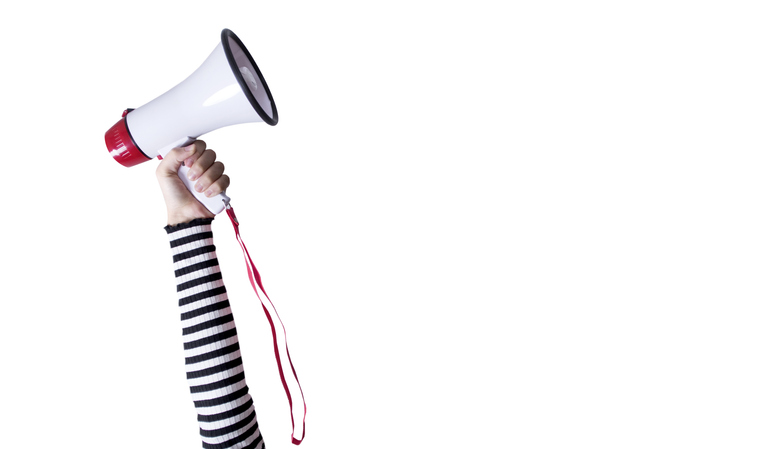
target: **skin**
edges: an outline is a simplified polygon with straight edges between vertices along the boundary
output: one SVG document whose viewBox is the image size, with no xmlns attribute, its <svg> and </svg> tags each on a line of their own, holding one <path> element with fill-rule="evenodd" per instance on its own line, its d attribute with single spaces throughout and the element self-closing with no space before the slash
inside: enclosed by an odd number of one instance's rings
<svg viewBox="0 0 778 449">
<path fill-rule="evenodd" d="M 197 218 L 213 218 L 214 214 L 209 211 L 187 190 L 177 173 L 179 166 L 183 163 L 190 169 L 188 175 L 191 180 L 197 180 L 194 188 L 200 192 L 205 192 L 206 197 L 211 197 L 225 191 L 230 183 L 229 177 L 224 174 L 224 164 L 216 160 L 216 155 L 214 151 L 206 148 L 206 143 L 199 140 L 187 147 L 172 149 L 158 166 L 156 173 L 167 208 L 168 215 L 167 224 L 171 226 L 188 222 Z"/>
</svg>

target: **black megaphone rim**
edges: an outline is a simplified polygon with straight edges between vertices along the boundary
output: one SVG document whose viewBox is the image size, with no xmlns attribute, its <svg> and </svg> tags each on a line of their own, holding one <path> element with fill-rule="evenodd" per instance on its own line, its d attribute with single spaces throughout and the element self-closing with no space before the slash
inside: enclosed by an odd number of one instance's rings
<svg viewBox="0 0 778 449">
<path fill-rule="evenodd" d="M 268 125 L 275 126 L 278 122 L 278 115 L 275 103 L 271 92 L 262 74 L 250 53 L 240 39 L 231 30 L 224 28 L 220 38 L 231 69 L 245 96 L 257 113 Z M 231 37 L 242 50 L 259 76 L 261 84 L 266 92 L 272 108 L 272 117 L 267 115 L 254 96 L 242 75 L 236 62 L 229 43 Z"/>
</svg>

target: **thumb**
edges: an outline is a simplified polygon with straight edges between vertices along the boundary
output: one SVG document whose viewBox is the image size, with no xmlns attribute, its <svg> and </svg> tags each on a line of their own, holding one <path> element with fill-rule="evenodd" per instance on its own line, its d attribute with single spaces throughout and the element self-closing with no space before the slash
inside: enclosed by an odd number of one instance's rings
<svg viewBox="0 0 778 449">
<path fill-rule="evenodd" d="M 191 145 L 181 148 L 173 148 L 164 158 L 158 168 L 162 175 L 177 175 L 177 172 L 180 166 L 184 161 L 195 153 L 196 146 L 193 142 Z"/>
</svg>

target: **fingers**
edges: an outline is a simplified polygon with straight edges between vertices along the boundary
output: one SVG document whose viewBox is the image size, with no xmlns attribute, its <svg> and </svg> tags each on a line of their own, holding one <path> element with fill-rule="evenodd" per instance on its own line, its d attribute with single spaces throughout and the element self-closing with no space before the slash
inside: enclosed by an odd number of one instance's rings
<svg viewBox="0 0 778 449">
<path fill-rule="evenodd" d="M 224 174 L 224 164 L 216 160 L 216 154 L 213 150 L 207 149 L 205 142 L 198 140 L 191 145 L 183 148 L 173 148 L 160 164 L 157 170 L 157 174 L 161 181 L 168 177 L 177 176 L 178 169 L 182 163 L 189 168 L 187 176 L 191 181 L 196 181 L 194 188 L 198 192 L 204 192 L 206 197 L 211 197 L 225 191 L 230 183 L 229 177 Z"/>
<path fill-rule="evenodd" d="M 224 175 L 224 167 L 223 163 L 216 161 L 206 168 L 202 174 L 192 179 L 196 181 L 195 186 L 195 190 L 199 192 L 204 192 L 206 197 L 211 197 L 225 191 L 230 182 L 228 175 Z M 211 150 L 207 150 L 206 153 L 211 152 Z M 205 155 L 200 159 L 205 159 Z"/>
<path fill-rule="evenodd" d="M 230 183 L 230 178 L 226 175 L 222 174 L 212 183 L 203 187 L 204 192 L 205 196 L 210 198 L 223 192 L 226 190 Z M 209 173 L 207 172 L 203 177 Z"/>
<path fill-rule="evenodd" d="M 195 152 L 189 157 L 184 160 L 184 165 L 191 168 L 194 162 L 198 160 L 202 156 L 206 150 L 206 143 L 201 140 L 196 140 L 193 144 L 195 147 Z"/>
<path fill-rule="evenodd" d="M 176 175 L 181 162 L 190 165 L 195 160 L 205 151 L 206 146 L 205 142 L 199 140 L 186 147 L 172 149 L 165 157 L 159 165 L 157 169 L 157 173 L 158 177 L 171 176 Z"/>
<path fill-rule="evenodd" d="M 224 164 L 216 160 L 216 154 L 213 150 L 207 149 L 194 161 L 189 170 L 188 176 L 191 181 L 196 181 L 194 187 L 197 192 L 204 192 L 206 197 L 211 197 L 225 191 L 229 185 L 230 181 L 228 176 L 224 175 Z"/>
<path fill-rule="evenodd" d="M 198 154 L 196 154 L 187 159 L 186 162 L 193 160 L 193 162 L 188 165 L 189 169 L 187 176 L 191 181 L 198 179 L 201 175 L 213 165 L 216 159 L 216 153 L 212 150 L 208 149 Z"/>
</svg>

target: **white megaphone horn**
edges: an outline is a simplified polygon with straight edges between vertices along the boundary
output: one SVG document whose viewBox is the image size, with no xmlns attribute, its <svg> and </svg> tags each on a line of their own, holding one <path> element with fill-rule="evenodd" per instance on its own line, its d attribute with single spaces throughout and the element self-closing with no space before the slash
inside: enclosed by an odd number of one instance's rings
<svg viewBox="0 0 778 449">
<path fill-rule="evenodd" d="M 227 28 L 221 32 L 221 42 L 196 71 L 183 81 L 162 95 L 141 107 L 126 110 L 122 118 L 105 133 L 105 140 L 108 150 L 117 162 L 127 167 L 133 166 L 156 157 L 161 159 L 172 149 L 190 144 L 200 136 L 216 129 L 235 124 L 263 121 L 272 126 L 277 125 L 278 119 L 275 103 L 265 80 L 254 60 L 238 37 Z M 191 193 L 214 214 L 220 213 L 230 201 L 224 193 L 209 198 L 194 189 L 194 183 L 187 178 L 188 167 L 182 164 L 178 172 L 179 176 Z"/>
</svg>

